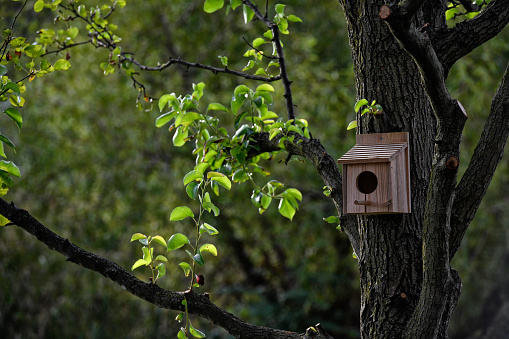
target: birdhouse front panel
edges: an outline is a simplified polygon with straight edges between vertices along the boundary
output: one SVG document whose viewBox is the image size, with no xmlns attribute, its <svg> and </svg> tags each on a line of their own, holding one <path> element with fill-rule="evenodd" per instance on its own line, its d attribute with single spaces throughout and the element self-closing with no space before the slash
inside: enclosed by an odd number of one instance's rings
<svg viewBox="0 0 509 339">
<path fill-rule="evenodd" d="M 357 135 L 357 144 L 337 161 L 343 165 L 343 206 L 345 214 L 406 213 L 410 213 L 410 191 L 408 133 L 386 133 L 363 135 Z"/>
</svg>

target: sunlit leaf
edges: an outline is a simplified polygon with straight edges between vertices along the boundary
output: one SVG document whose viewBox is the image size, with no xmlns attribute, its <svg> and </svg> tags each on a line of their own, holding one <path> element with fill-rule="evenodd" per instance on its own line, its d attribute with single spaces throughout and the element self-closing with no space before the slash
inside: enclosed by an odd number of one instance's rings
<svg viewBox="0 0 509 339">
<path fill-rule="evenodd" d="M 292 220 L 295 214 L 295 209 L 289 201 L 288 199 L 284 199 L 284 198 L 280 200 L 280 203 L 278 207 L 279 213 L 283 216 L 291 220 Z"/>
<path fill-rule="evenodd" d="M 140 233 L 136 233 L 134 234 L 133 234 L 130 241 L 132 242 L 140 239 L 147 239 L 147 238 L 144 234 Z"/>
<path fill-rule="evenodd" d="M 204 333 L 199 330 L 198 330 L 192 326 L 191 322 L 189 322 L 189 331 L 194 337 L 199 338 L 204 338 L 207 336 Z"/>
<path fill-rule="evenodd" d="M 217 248 L 212 244 L 205 244 L 201 246 L 199 250 L 200 253 L 206 252 L 210 253 L 215 256 L 217 256 Z"/>
<path fill-rule="evenodd" d="M 367 105 L 368 105 L 368 101 L 365 99 L 361 99 L 357 101 L 355 105 L 354 109 L 356 113 L 359 111 L 362 106 Z"/>
<path fill-rule="evenodd" d="M 146 266 L 150 264 L 150 262 L 145 261 L 147 260 L 142 259 L 138 259 L 132 267 L 131 270 L 135 271 L 134 270 L 137 268 L 141 266 Z"/>
<path fill-rule="evenodd" d="M 175 233 L 177 234 L 172 235 L 168 241 L 167 244 L 167 249 L 168 251 L 172 251 L 182 247 L 183 246 L 190 243 L 189 239 L 183 234 L 179 233 Z"/>
<path fill-rule="evenodd" d="M 189 275 L 191 271 L 191 266 L 186 262 L 181 262 L 179 265 L 183 270 L 185 274 L 185 276 L 189 276 Z"/>
<path fill-rule="evenodd" d="M 347 129 L 347 130 L 351 130 L 352 129 L 357 128 L 357 121 L 355 120 L 353 121 L 352 121 L 348 124 Z"/>
<path fill-rule="evenodd" d="M 193 181 L 199 181 L 203 180 L 203 175 L 201 172 L 195 170 L 188 172 L 184 177 L 183 181 L 184 185 L 186 185 Z"/>
<path fill-rule="evenodd" d="M 269 84 L 261 84 L 263 85 L 259 85 L 256 89 L 256 92 L 261 91 L 274 92 L 274 87 Z"/>
<path fill-rule="evenodd" d="M 208 13 L 212 13 L 220 9 L 224 6 L 224 0 L 205 0 L 204 7 L 204 11 Z"/>
<path fill-rule="evenodd" d="M 165 247 L 167 246 L 166 242 L 163 237 L 162 237 L 158 235 L 157 235 L 153 237 L 152 240 L 160 244 Z"/>
<path fill-rule="evenodd" d="M 20 171 L 18 167 L 12 162 L 10 161 L 0 160 L 0 170 L 2 170 L 12 175 L 17 177 L 21 177 Z"/>
<path fill-rule="evenodd" d="M 186 206 L 179 206 L 174 209 L 171 213 L 170 217 L 170 221 L 179 221 L 184 219 L 188 217 L 194 218 L 194 214 L 190 208 Z"/>
<path fill-rule="evenodd" d="M 22 125 L 22 118 L 20 114 L 16 109 L 12 108 L 8 108 L 3 112 L 10 118 L 15 122 L 19 129 L 21 129 Z"/>
<path fill-rule="evenodd" d="M 200 234 L 204 233 L 205 232 L 209 234 L 210 235 L 215 235 L 219 233 L 218 230 L 209 224 L 207 223 L 205 223 L 200 226 Z"/>
</svg>

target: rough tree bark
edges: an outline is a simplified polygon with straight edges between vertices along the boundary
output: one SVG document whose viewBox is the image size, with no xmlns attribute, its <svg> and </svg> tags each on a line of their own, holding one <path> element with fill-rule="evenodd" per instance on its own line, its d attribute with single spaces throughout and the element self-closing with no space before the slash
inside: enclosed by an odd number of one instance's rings
<svg viewBox="0 0 509 339">
<path fill-rule="evenodd" d="M 410 131 L 412 208 L 412 215 L 359 217 L 357 221 L 360 238 L 359 264 L 362 296 L 361 331 L 363 338 L 445 338 L 450 317 L 460 295 L 461 283 L 457 273 L 449 264 L 487 188 L 502 152 L 508 135 L 504 113 L 508 92 L 504 80 L 495 98 L 491 113 L 477 151 L 469 168 L 457 187 L 456 180 L 461 134 L 467 116 L 461 104 L 450 96 L 445 85 L 447 75 L 454 62 L 495 35 L 507 24 L 509 17 L 508 1 L 494 1 L 476 18 L 448 30 L 445 20 L 447 1 L 435 0 L 402 1 L 399 5 L 385 5 L 384 1 L 367 1 L 339 0 L 346 16 L 354 64 L 358 97 L 377 101 L 385 110 L 381 117 L 364 116 L 358 119 L 359 133 Z M 477 187 L 476 193 L 472 195 L 472 187 Z"/>
<path fill-rule="evenodd" d="M 503 152 L 509 131 L 509 70 L 505 74 L 492 104 L 490 113 L 477 148 L 463 177 L 456 183 L 461 135 L 467 116 L 461 104 L 450 96 L 445 85 L 448 71 L 456 61 L 486 41 L 497 35 L 509 21 L 509 0 L 492 0 L 477 17 L 447 29 L 445 18 L 446 0 L 408 0 L 388 5 L 382 0 L 338 0 L 346 15 L 356 79 L 357 97 L 377 101 L 384 109 L 382 116 L 358 116 L 358 133 L 391 132 L 406 131 L 410 133 L 412 214 L 365 216 L 342 215 L 342 197 L 341 176 L 336 164 L 317 139 L 303 139 L 297 148 L 287 143 L 287 151 L 310 160 L 327 186 L 332 188 L 331 197 L 338 210 L 342 225 L 358 258 L 361 290 L 361 334 L 363 338 L 446 338 L 449 320 L 460 295 L 461 285 L 460 278 L 450 263 L 485 193 Z M 300 334 L 254 326 L 244 322 L 214 305 L 206 296 L 187 292 L 171 292 L 140 281 L 114 263 L 81 249 L 50 231 L 24 211 L 0 199 L 0 213 L 73 262 L 101 273 L 135 295 L 164 308 L 182 309 L 181 301 L 184 297 L 188 300 L 189 310 L 223 327 L 238 338 L 328 338 L 326 332 L 319 326 Z M 267 133 L 256 136 L 260 152 L 278 149 L 279 137 L 269 140 Z M 288 76 L 283 71 L 289 117 L 294 115 Z M 272 28 L 270 22 L 257 11 L 258 18 Z M 248 0 L 242 0 L 256 12 L 258 8 Z M 470 11 L 478 9 L 462 1 Z"/>
</svg>

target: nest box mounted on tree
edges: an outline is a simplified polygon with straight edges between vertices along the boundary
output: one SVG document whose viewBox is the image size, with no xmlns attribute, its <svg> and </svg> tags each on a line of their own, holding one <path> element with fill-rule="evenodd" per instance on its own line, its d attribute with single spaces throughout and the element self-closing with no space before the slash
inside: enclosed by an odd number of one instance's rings
<svg viewBox="0 0 509 339">
<path fill-rule="evenodd" d="M 362 134 L 356 136 L 356 145 L 337 161 L 343 165 L 343 214 L 370 214 L 411 213 L 409 157 L 409 136 L 408 132 L 394 133 Z"/>
</svg>

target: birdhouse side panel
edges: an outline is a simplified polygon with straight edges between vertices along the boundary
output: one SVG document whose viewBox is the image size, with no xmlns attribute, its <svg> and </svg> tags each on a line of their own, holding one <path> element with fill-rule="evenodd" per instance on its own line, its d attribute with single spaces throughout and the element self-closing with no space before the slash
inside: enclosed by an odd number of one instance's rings
<svg viewBox="0 0 509 339">
<path fill-rule="evenodd" d="M 391 174 L 393 185 L 392 191 L 393 193 L 393 208 L 394 212 L 399 213 L 411 213 L 410 181 L 410 177 L 408 163 L 408 149 L 405 149 L 405 151 L 400 153 L 392 165 Z"/>
<path fill-rule="evenodd" d="M 365 213 L 366 209 L 364 205 L 355 204 L 355 201 L 365 201 L 365 194 L 362 194 L 357 188 L 356 183 L 357 177 L 363 170 L 365 166 L 364 164 L 343 164 L 343 186 L 344 208 L 344 213 L 349 214 L 358 214 Z"/>
<path fill-rule="evenodd" d="M 377 186 L 375 190 L 371 193 L 365 195 L 365 200 L 369 202 L 369 205 L 366 205 L 366 214 L 385 213 L 392 212 L 392 207 L 389 202 L 390 198 L 390 193 L 389 191 L 391 186 L 390 173 L 390 163 L 374 163 L 372 164 L 365 164 L 365 171 L 371 172 L 375 174 L 377 178 Z"/>
</svg>

